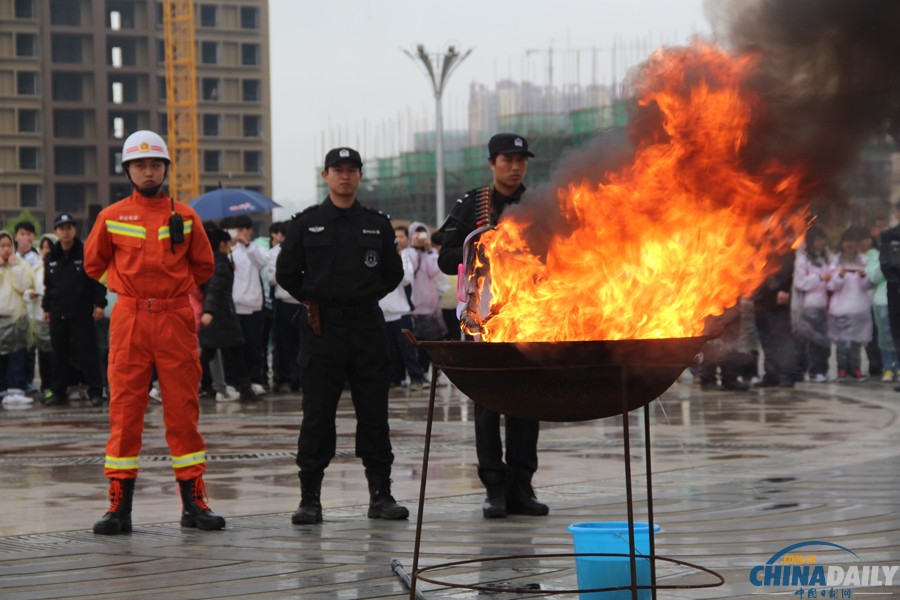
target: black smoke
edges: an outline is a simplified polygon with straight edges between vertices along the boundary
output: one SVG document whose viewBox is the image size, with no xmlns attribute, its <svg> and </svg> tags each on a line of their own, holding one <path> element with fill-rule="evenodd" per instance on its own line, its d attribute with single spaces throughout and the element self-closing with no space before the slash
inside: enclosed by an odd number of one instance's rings
<svg viewBox="0 0 900 600">
<path fill-rule="evenodd" d="M 876 137 L 892 139 L 900 150 L 900 0 L 706 0 L 705 9 L 714 33 L 714 42 L 737 54 L 752 53 L 758 66 L 748 86 L 760 100 L 742 153 L 743 169 L 750 174 L 760 173 L 764 165 L 773 162 L 804 172 L 804 201 L 822 204 L 841 200 L 840 179 L 852 167 L 864 142 Z M 631 161 L 638 146 L 664 140 L 659 111 L 653 104 L 640 107 L 633 101 L 629 129 L 609 130 L 560 157 L 547 183 L 529 190 L 522 205 L 512 207 L 503 214 L 529 224 L 525 233 L 530 250 L 542 256 L 551 238 L 577 226 L 558 211 L 557 191 L 582 180 L 595 185 Z M 632 68 L 627 85 L 647 84 L 642 64 Z M 693 76 L 687 72 L 685 85 Z"/>
<path fill-rule="evenodd" d="M 759 68 L 751 85 L 763 101 L 765 111 L 749 131 L 745 158 L 749 167 L 772 158 L 789 165 L 800 165 L 805 168 L 810 191 L 823 196 L 832 192 L 842 174 L 857 158 L 861 145 L 875 136 L 892 136 L 894 144 L 900 144 L 900 3 L 896 0 L 706 0 L 705 8 L 718 42 L 736 53 L 752 53 L 758 57 Z"/>
</svg>

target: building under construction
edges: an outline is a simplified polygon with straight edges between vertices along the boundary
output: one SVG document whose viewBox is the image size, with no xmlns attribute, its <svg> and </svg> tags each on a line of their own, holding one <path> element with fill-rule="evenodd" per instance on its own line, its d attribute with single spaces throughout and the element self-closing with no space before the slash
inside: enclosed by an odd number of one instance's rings
<svg viewBox="0 0 900 600">
<path fill-rule="evenodd" d="M 0 0 L 0 173 L 0 228 L 26 208 L 47 226 L 58 212 L 67 211 L 85 223 L 103 207 L 131 193 L 131 187 L 119 167 L 122 144 L 129 133 L 144 128 L 167 134 L 166 86 L 163 3 L 159 0 Z M 271 196 L 271 114 L 270 110 L 268 0 L 208 0 L 195 6 L 195 19 L 199 189 L 201 193 L 221 186 L 247 188 Z"/>
<path fill-rule="evenodd" d="M 491 91 L 478 84 L 473 84 L 469 101 L 469 128 L 464 131 L 445 131 L 445 214 L 449 214 L 458 195 L 467 190 L 484 185 L 490 181 L 487 150 L 487 142 L 492 133 L 503 131 L 517 133 L 526 137 L 536 156 L 529 160 L 527 183 L 534 185 L 547 180 L 555 163 L 562 153 L 608 131 L 620 130 L 628 121 L 628 101 L 612 99 L 605 88 L 600 87 L 552 95 L 541 87 L 504 81 L 498 84 L 496 91 Z M 360 193 L 366 204 L 390 214 L 395 219 L 435 222 L 436 165 L 434 131 L 413 133 L 413 150 L 400 152 L 394 156 L 366 159 L 365 176 Z M 319 181 L 317 195 L 321 198 L 328 195 L 324 183 Z"/>
<path fill-rule="evenodd" d="M 499 82 L 493 91 L 480 84 L 471 84 L 469 101 L 468 130 L 445 131 L 445 216 L 450 213 L 456 200 L 462 192 L 488 184 L 491 178 L 486 147 L 490 135 L 497 132 L 514 132 L 526 137 L 536 156 L 529 160 L 527 183 L 530 187 L 546 182 L 562 154 L 598 137 L 607 137 L 612 145 L 621 140 L 629 120 L 631 99 L 624 98 L 615 89 L 599 86 L 558 90 L 525 82 L 517 84 L 507 80 Z M 435 133 L 431 131 L 409 133 L 412 149 L 381 158 L 365 157 L 365 172 L 360 195 L 365 204 L 383 211 L 398 221 L 421 221 L 435 225 L 436 170 Z M 900 201 L 900 153 L 891 137 L 884 134 L 870 139 L 861 151 L 857 165 L 845 174 L 836 195 L 815 203 L 812 208 L 821 223 L 829 223 L 838 229 L 849 223 L 862 224 L 877 216 L 891 217 L 893 202 Z M 317 195 L 322 199 L 328 194 L 323 182 L 319 181 Z"/>
</svg>

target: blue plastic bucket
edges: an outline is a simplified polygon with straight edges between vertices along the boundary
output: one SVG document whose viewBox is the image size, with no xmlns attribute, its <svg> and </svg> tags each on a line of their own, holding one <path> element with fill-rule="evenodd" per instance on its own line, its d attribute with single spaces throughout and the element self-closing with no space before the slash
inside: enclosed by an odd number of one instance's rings
<svg viewBox="0 0 900 600">
<path fill-rule="evenodd" d="M 585 522 L 569 525 L 568 530 L 572 535 L 576 554 L 604 553 L 626 555 L 619 556 L 576 557 L 576 570 L 579 589 L 589 589 L 627 586 L 631 584 L 629 532 L 628 522 Z M 649 528 L 647 523 L 634 522 L 636 552 L 637 585 L 649 586 L 651 582 L 649 559 L 640 557 L 650 554 Z M 632 600 L 631 590 L 621 590 L 606 592 L 580 593 L 581 600 Z M 638 599 L 649 600 L 652 596 L 651 589 L 638 590 Z M 660 525 L 654 525 L 654 533 L 660 530 Z"/>
</svg>

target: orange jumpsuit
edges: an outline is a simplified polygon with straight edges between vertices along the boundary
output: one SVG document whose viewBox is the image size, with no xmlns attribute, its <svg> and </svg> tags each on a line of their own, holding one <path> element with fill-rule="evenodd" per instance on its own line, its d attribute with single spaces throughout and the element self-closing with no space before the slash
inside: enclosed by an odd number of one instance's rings
<svg viewBox="0 0 900 600">
<path fill-rule="evenodd" d="M 208 239 L 195 210 L 177 201 L 173 207 L 184 219 L 185 243 L 176 244 L 173 254 L 168 227 L 172 204 L 168 197 L 149 199 L 135 192 L 131 196 L 109 206 L 100 213 L 85 244 L 84 268 L 89 276 L 106 284 L 118 297 L 111 316 L 108 378 L 110 390 L 109 412 L 111 433 L 106 448 L 105 472 L 106 478 L 127 479 L 136 477 L 152 368 L 156 367 L 163 402 L 166 437 L 177 480 L 191 480 L 205 472 L 205 445 L 198 429 L 199 408 L 198 389 L 201 373 L 195 322 L 188 295 L 191 290 L 212 276 L 215 261 Z"/>
</svg>

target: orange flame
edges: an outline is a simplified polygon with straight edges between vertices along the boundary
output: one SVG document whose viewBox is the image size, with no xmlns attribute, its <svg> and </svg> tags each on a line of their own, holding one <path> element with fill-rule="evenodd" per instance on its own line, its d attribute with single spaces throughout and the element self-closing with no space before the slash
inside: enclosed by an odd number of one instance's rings
<svg viewBox="0 0 900 600">
<path fill-rule="evenodd" d="M 640 106 L 657 105 L 665 134 L 638 145 L 634 162 L 616 173 L 607 173 L 602 184 L 573 183 L 557 191 L 559 208 L 572 230 L 555 236 L 545 254 L 534 253 L 526 243 L 529 224 L 510 216 L 480 238 L 490 263 L 492 309 L 483 324 L 483 340 L 492 342 L 565 341 L 684 337 L 701 335 L 706 317 L 719 314 L 753 292 L 778 265 L 771 259 L 791 250 L 791 244 L 805 231 L 807 208 L 801 201 L 801 170 L 768 163 L 751 174 L 740 165 L 751 119 L 759 116 L 761 104 L 746 83 L 756 64 L 752 56 L 735 57 L 712 45 L 696 43 L 686 48 L 657 51 L 650 59 L 637 86 Z"/>
</svg>

